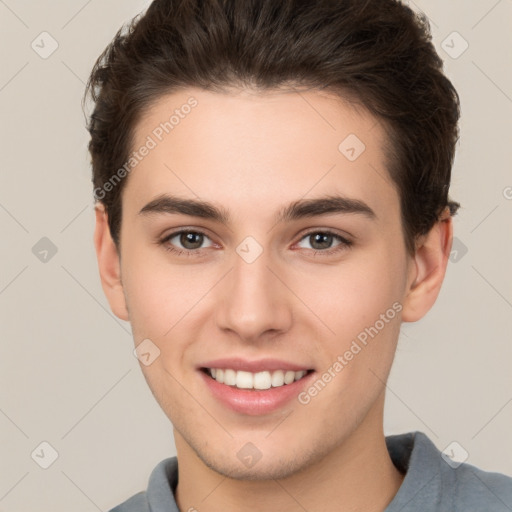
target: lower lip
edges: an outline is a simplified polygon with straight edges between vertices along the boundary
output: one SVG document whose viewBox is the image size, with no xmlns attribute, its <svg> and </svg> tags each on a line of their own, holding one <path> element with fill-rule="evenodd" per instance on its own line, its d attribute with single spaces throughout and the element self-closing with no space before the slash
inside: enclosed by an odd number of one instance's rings
<svg viewBox="0 0 512 512">
<path fill-rule="evenodd" d="M 234 411 L 243 414 L 256 416 L 270 413 L 278 409 L 296 397 L 312 378 L 315 372 L 311 372 L 293 383 L 265 390 L 246 390 L 223 384 L 218 382 L 203 371 L 199 371 L 205 383 L 216 398 L 224 405 Z"/>
</svg>

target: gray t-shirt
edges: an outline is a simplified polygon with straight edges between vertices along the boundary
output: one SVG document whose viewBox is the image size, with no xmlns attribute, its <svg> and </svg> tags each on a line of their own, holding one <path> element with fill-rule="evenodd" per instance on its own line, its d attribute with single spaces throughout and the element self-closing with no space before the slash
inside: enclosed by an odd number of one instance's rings
<svg viewBox="0 0 512 512">
<path fill-rule="evenodd" d="M 387 512 L 512 512 L 512 478 L 498 473 L 486 472 L 466 463 L 459 465 L 444 459 L 441 453 L 425 434 L 417 432 L 386 437 L 387 447 L 394 465 L 405 475 L 403 483 L 392 501 L 384 511 Z M 179 512 L 174 496 L 178 478 L 178 465 L 176 456 L 162 461 L 155 467 L 150 476 L 147 490 L 139 493 L 113 509 L 109 512 Z"/>
</svg>

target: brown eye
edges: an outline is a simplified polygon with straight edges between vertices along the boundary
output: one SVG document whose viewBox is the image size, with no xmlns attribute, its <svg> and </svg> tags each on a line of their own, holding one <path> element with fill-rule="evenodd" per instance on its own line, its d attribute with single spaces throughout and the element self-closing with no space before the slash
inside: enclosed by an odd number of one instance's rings
<svg viewBox="0 0 512 512">
<path fill-rule="evenodd" d="M 317 250 L 329 249 L 332 245 L 333 239 L 333 235 L 324 233 L 316 233 L 309 236 L 310 242 L 313 248 Z"/>
<path fill-rule="evenodd" d="M 351 246 L 352 242 L 337 234 L 329 231 L 318 231 L 314 232 L 310 232 L 303 237 L 299 243 L 299 247 L 308 248 L 301 245 L 306 241 L 310 246 L 311 250 L 320 253 L 330 254 Z M 333 244 L 334 240 L 338 242 L 334 246 Z"/>
<path fill-rule="evenodd" d="M 179 236 L 179 241 L 185 249 L 191 250 L 200 248 L 202 244 L 204 236 L 200 233 L 192 232 L 182 232 Z"/>
<path fill-rule="evenodd" d="M 210 238 L 205 234 L 197 231 L 189 230 L 180 230 L 170 234 L 160 241 L 160 244 L 164 246 L 166 250 L 179 254 L 193 255 L 194 254 L 201 254 L 205 240 Z M 209 247 L 213 245 L 210 240 L 210 245 L 205 247 Z"/>
</svg>

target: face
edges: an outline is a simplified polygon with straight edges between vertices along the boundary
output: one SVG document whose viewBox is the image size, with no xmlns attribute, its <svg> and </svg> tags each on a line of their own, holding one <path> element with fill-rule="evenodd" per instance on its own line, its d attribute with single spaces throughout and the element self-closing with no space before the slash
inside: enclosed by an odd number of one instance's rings
<svg viewBox="0 0 512 512">
<path fill-rule="evenodd" d="M 137 346 L 144 340 L 148 355 L 141 368 L 156 399 L 174 425 L 178 451 L 188 449 L 217 472 L 237 478 L 265 479 L 288 476 L 332 453 L 363 425 L 367 432 L 381 432 L 383 387 L 392 363 L 400 327 L 403 304 L 412 281 L 412 261 L 406 252 L 400 217 L 399 197 L 386 169 L 384 128 L 369 114 L 325 93 L 278 91 L 260 93 L 241 91 L 224 94 L 191 89 L 167 96 L 156 103 L 137 125 L 133 149 L 155 143 L 131 172 L 123 192 L 120 268 L 123 298 Z M 167 134 L 162 125 L 177 108 L 182 113 Z"/>
</svg>

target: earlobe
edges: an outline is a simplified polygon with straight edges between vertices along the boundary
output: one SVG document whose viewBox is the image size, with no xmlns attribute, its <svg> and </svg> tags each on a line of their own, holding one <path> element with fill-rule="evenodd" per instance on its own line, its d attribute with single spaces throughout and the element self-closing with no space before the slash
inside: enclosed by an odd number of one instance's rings
<svg viewBox="0 0 512 512">
<path fill-rule="evenodd" d="M 413 263 L 414 267 L 403 306 L 402 321 L 411 322 L 419 320 L 431 309 L 439 294 L 445 275 L 451 249 L 453 237 L 453 225 L 451 216 L 445 211 L 441 217 L 427 234 L 419 239 Z"/>
<path fill-rule="evenodd" d="M 129 317 L 121 279 L 120 258 L 115 244 L 112 238 L 108 224 L 108 216 L 102 204 L 97 204 L 95 207 L 96 223 L 94 235 L 94 241 L 102 287 L 111 307 L 112 312 L 119 318 L 123 320 L 129 321 Z"/>
</svg>

